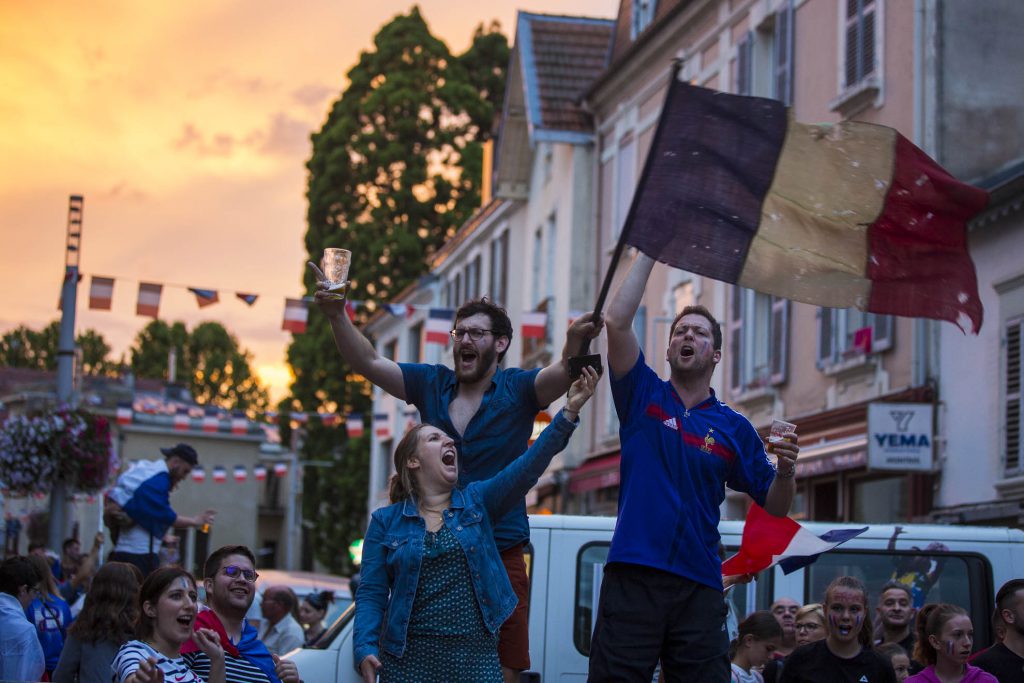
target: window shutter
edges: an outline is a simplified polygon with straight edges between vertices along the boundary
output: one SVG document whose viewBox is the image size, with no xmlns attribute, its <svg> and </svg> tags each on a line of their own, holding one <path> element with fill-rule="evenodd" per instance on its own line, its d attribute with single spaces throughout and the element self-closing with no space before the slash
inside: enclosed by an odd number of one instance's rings
<svg viewBox="0 0 1024 683">
<path fill-rule="evenodd" d="M 771 370 L 770 380 L 772 384 L 780 384 L 786 381 L 788 354 L 788 320 L 790 301 L 784 298 L 778 297 L 772 297 L 771 312 L 771 333 L 769 355 Z"/>
<path fill-rule="evenodd" d="M 1024 318 L 1010 321 L 1006 329 L 1006 403 L 1005 414 L 1006 418 L 1005 465 L 1006 475 L 1019 473 L 1022 457 L 1022 445 L 1021 440 L 1022 422 L 1021 418 L 1022 382 L 1021 372 L 1022 366 L 1022 330 L 1024 330 Z"/>
<path fill-rule="evenodd" d="M 737 46 L 736 73 L 736 94 L 743 95 L 751 95 L 753 90 L 752 77 L 752 59 L 753 37 L 752 32 L 748 31 L 740 41 Z"/>
<path fill-rule="evenodd" d="M 872 352 L 879 352 L 887 350 L 891 348 L 893 344 L 894 320 L 893 316 L 877 314 L 873 314 L 872 327 Z"/>
<path fill-rule="evenodd" d="M 775 17 L 773 46 L 775 79 L 774 84 L 774 97 L 787 106 L 792 104 L 793 96 L 793 20 L 794 14 L 792 0 L 789 0 L 785 8 L 778 12 Z"/>
<path fill-rule="evenodd" d="M 729 333 L 730 378 L 729 385 L 733 391 L 739 391 L 743 386 L 742 367 L 742 305 L 744 290 L 735 286 L 731 290 L 731 299 Z"/>
<path fill-rule="evenodd" d="M 875 15 L 874 6 L 863 12 L 859 20 L 860 39 L 858 73 L 858 82 L 874 72 L 875 36 Z"/>
<path fill-rule="evenodd" d="M 835 354 L 834 332 L 835 314 L 835 310 L 828 308 L 819 308 L 817 313 L 818 317 L 818 332 L 819 336 L 817 360 L 817 364 L 819 368 L 826 366 L 834 362 Z"/>
</svg>

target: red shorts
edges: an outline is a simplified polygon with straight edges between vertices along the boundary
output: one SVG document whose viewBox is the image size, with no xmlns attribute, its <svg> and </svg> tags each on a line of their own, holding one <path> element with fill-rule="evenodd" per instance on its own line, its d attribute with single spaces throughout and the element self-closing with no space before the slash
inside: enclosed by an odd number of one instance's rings
<svg viewBox="0 0 1024 683">
<path fill-rule="evenodd" d="M 530 669 L 528 620 L 529 592 L 530 586 L 523 551 L 525 542 L 499 552 L 514 591 L 518 599 L 518 603 L 514 611 L 501 627 L 499 633 L 498 653 L 501 666 L 518 671 Z"/>
</svg>

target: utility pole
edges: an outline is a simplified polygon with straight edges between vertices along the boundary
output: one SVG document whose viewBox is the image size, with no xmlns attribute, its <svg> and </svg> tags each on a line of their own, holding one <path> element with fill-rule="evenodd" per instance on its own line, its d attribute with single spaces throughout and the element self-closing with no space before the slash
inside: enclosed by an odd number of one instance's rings
<svg viewBox="0 0 1024 683">
<path fill-rule="evenodd" d="M 71 407 L 73 396 L 75 341 L 74 335 L 82 226 L 83 199 L 82 195 L 70 195 L 69 200 L 65 257 L 65 271 L 61 297 L 61 307 L 62 313 L 58 345 L 57 393 L 58 404 Z M 51 493 L 48 533 L 48 544 L 51 549 L 59 549 L 65 535 L 67 490 L 64 482 L 57 482 Z"/>
</svg>

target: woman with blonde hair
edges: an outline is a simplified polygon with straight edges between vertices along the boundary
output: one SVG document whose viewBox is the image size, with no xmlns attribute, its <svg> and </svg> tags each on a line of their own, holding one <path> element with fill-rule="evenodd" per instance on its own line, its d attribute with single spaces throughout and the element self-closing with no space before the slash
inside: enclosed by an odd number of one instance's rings
<svg viewBox="0 0 1024 683">
<path fill-rule="evenodd" d="M 390 489 L 392 505 L 374 511 L 364 540 L 360 583 L 355 602 L 354 662 L 366 683 L 373 683 L 379 671 L 381 683 L 396 681 L 436 681 L 478 683 L 503 681 L 497 650 L 498 629 L 518 603 L 494 541 L 491 522 L 521 500 L 543 472 L 554 455 L 563 450 L 578 422 L 578 412 L 594 392 L 598 375 L 588 367 L 569 389 L 566 405 L 525 453 L 493 477 L 458 489 L 459 470 L 454 439 L 431 425 L 414 426 L 397 446 L 394 456 L 395 470 Z"/>
<path fill-rule="evenodd" d="M 826 625 L 823 607 L 821 603 L 810 603 L 801 607 L 797 612 L 795 621 L 796 641 L 798 647 L 804 645 L 824 639 L 826 635 Z"/>
</svg>

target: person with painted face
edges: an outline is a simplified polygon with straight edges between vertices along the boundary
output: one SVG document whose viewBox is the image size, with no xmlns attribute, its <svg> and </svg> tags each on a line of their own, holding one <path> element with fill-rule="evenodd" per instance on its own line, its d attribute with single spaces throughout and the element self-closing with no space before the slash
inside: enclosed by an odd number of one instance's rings
<svg viewBox="0 0 1024 683">
<path fill-rule="evenodd" d="M 179 567 L 164 567 L 156 570 L 143 582 L 139 594 L 139 613 L 135 639 L 121 646 L 111 665 L 117 683 L 162 683 L 169 680 L 178 683 L 225 683 L 224 651 L 217 639 L 217 634 L 208 628 L 192 632 L 198 609 L 198 600 L 195 580 L 189 572 Z M 191 671 L 181 654 L 182 646 L 191 639 L 204 651 L 213 663 L 208 678 L 202 678 Z"/>
<path fill-rule="evenodd" d="M 787 659 L 779 680 L 784 683 L 896 683 L 895 673 L 888 660 L 872 650 L 872 631 L 867 590 L 858 579 L 848 576 L 841 576 L 832 581 L 826 590 L 823 603 L 826 619 L 827 635 L 825 639 L 797 648 Z"/>
<path fill-rule="evenodd" d="M 777 468 L 769 461 L 764 442 L 750 421 L 720 401 L 711 387 L 712 376 L 722 357 L 722 329 L 709 310 L 702 306 L 685 307 L 670 325 L 666 357 L 670 379 L 665 380 L 648 364 L 635 332 L 634 321 L 655 261 L 639 253 L 607 310 L 608 357 L 612 394 L 619 421 L 621 452 L 618 515 L 602 581 L 589 662 L 590 682 L 650 681 L 659 659 L 667 682 L 721 682 L 729 676 L 728 640 L 721 560 L 718 555 L 720 507 L 729 488 L 747 494 L 773 516 L 786 516 L 794 496 L 798 437 L 794 432 L 769 446 L 778 457 Z"/>
<path fill-rule="evenodd" d="M 917 641 L 915 646 L 914 659 L 927 665 L 922 671 L 906 679 L 908 683 L 999 683 L 999 679 L 987 672 L 968 663 L 972 651 L 974 635 L 972 621 L 963 608 L 955 605 L 943 603 L 934 603 L 923 606 L 918 615 L 916 622 Z"/>
<path fill-rule="evenodd" d="M 344 292 L 325 290 L 329 286 L 322 272 L 311 262 L 319 286 L 314 298 L 330 323 L 338 350 L 351 369 L 395 397 L 417 407 L 421 421 L 438 427 L 453 437 L 458 456 L 461 486 L 493 477 L 527 449 L 536 414 L 565 393 L 570 385 L 568 358 L 578 352 L 583 341 L 598 336 L 602 323 L 593 321 L 591 312 L 581 315 L 569 327 L 561 358 L 542 369 L 503 368 L 499 366 L 513 338 L 513 327 L 505 309 L 485 297 L 464 303 L 456 312 L 452 338 L 453 367 L 415 363 L 399 363 L 381 356 L 351 321 L 345 309 Z M 499 652 L 506 681 L 518 681 L 518 672 L 530 667 L 527 613 L 529 586 L 523 551 L 529 539 L 525 499 L 514 504 L 494 525 L 495 540 L 518 599 L 518 607 L 501 629 Z"/>
<path fill-rule="evenodd" d="M 501 683 L 504 675 L 499 664 L 497 631 L 518 604 L 494 540 L 492 523 L 519 502 L 542 474 L 554 455 L 564 449 L 578 422 L 578 412 L 593 393 L 599 376 L 589 367 L 570 389 L 566 405 L 523 455 L 492 478 L 459 488 L 459 467 L 454 439 L 438 428 L 423 423 L 410 429 L 396 448 L 390 491 L 391 505 L 374 511 L 363 543 L 361 579 L 355 602 L 354 662 L 365 683 L 372 683 L 379 671 L 381 681 L 444 681 L 448 683 Z"/>
</svg>

